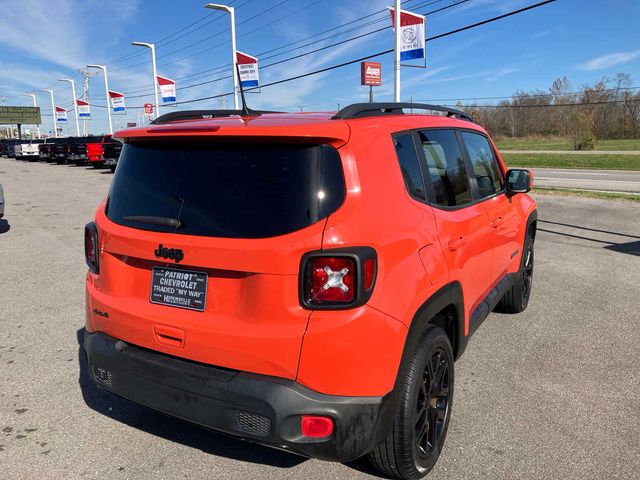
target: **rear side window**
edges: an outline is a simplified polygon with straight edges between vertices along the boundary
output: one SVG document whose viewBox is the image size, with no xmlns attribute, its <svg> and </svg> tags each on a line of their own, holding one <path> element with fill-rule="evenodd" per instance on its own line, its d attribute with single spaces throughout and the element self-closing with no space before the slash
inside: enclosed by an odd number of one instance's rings
<svg viewBox="0 0 640 480">
<path fill-rule="evenodd" d="M 405 185 L 411 196 L 422 200 L 426 200 L 423 181 L 420 169 L 418 157 L 417 157 L 413 134 L 404 134 L 393 137 L 394 143 L 401 170 Z"/>
<path fill-rule="evenodd" d="M 426 130 L 419 132 L 421 144 L 428 170 L 427 181 L 433 189 L 433 204 L 444 206 L 457 206 L 472 202 L 472 197 L 464 161 L 455 131 L 451 130 Z"/>
<path fill-rule="evenodd" d="M 232 238 L 263 238 L 287 234 L 310 225 L 330 215 L 344 202 L 345 187 L 340 157 L 335 149 L 326 145 L 313 145 L 200 143 L 191 141 L 176 143 L 162 142 L 130 143 L 124 144 L 109 196 L 107 216 L 118 224 L 148 230 L 193 235 Z"/>
<path fill-rule="evenodd" d="M 476 178 L 480 197 L 484 198 L 495 194 L 501 191 L 503 187 L 501 173 L 491 146 L 487 138 L 482 135 L 470 132 L 462 132 L 461 135 L 469 156 L 475 178 Z"/>
</svg>

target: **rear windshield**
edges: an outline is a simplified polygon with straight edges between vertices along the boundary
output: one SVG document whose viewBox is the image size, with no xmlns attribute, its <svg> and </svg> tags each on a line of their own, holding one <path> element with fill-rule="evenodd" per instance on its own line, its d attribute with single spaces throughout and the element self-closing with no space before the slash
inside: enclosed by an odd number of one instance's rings
<svg viewBox="0 0 640 480">
<path fill-rule="evenodd" d="M 107 207 L 107 216 L 116 223 L 141 229 L 182 234 L 234 238 L 263 238 L 287 234 L 313 224 L 334 212 L 344 202 L 345 186 L 339 154 L 334 148 L 326 145 L 244 144 L 149 143 L 124 144 L 112 184 Z"/>
</svg>

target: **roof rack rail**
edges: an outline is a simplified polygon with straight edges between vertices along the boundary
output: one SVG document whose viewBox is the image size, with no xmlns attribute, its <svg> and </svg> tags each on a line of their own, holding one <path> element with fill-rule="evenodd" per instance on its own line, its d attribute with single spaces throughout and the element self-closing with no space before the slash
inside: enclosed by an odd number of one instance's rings
<svg viewBox="0 0 640 480">
<path fill-rule="evenodd" d="M 449 117 L 454 117 L 475 123 L 472 117 L 468 114 L 459 110 L 447 107 L 437 105 L 401 102 L 374 102 L 370 103 L 358 103 L 347 106 L 336 113 L 332 119 L 352 119 L 372 116 L 389 115 L 405 115 L 404 109 L 435 111 L 436 112 L 444 112 Z"/>
<path fill-rule="evenodd" d="M 237 116 L 243 116 L 243 110 L 185 110 L 183 111 L 171 112 L 160 116 L 151 122 L 149 124 L 156 125 L 166 123 L 173 121 L 204 119 Z M 263 111 L 251 111 L 251 113 L 259 115 L 265 113 L 281 113 L 283 112 Z"/>
</svg>

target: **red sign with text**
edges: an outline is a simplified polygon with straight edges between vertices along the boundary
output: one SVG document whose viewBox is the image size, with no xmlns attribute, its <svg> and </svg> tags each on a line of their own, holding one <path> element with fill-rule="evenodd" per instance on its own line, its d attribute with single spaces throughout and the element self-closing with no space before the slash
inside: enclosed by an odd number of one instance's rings
<svg viewBox="0 0 640 480">
<path fill-rule="evenodd" d="M 380 86 L 382 83 L 381 67 L 381 63 L 375 62 L 361 62 L 361 85 L 372 86 Z"/>
</svg>

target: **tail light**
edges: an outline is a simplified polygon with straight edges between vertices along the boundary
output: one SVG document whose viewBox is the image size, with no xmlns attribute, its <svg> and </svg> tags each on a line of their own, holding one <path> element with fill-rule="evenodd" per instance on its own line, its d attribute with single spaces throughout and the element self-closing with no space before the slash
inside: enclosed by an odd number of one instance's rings
<svg viewBox="0 0 640 480">
<path fill-rule="evenodd" d="M 84 237 L 85 257 L 87 265 L 92 273 L 99 273 L 98 239 L 98 235 L 97 228 L 94 222 L 90 222 L 85 226 Z"/>
<path fill-rule="evenodd" d="M 377 262 L 375 250 L 369 247 L 353 247 L 355 248 L 324 250 L 305 254 L 302 259 L 300 277 L 300 301 L 302 306 L 311 309 L 341 309 L 352 308 L 363 305 L 371 297 L 377 271 Z"/>
</svg>

